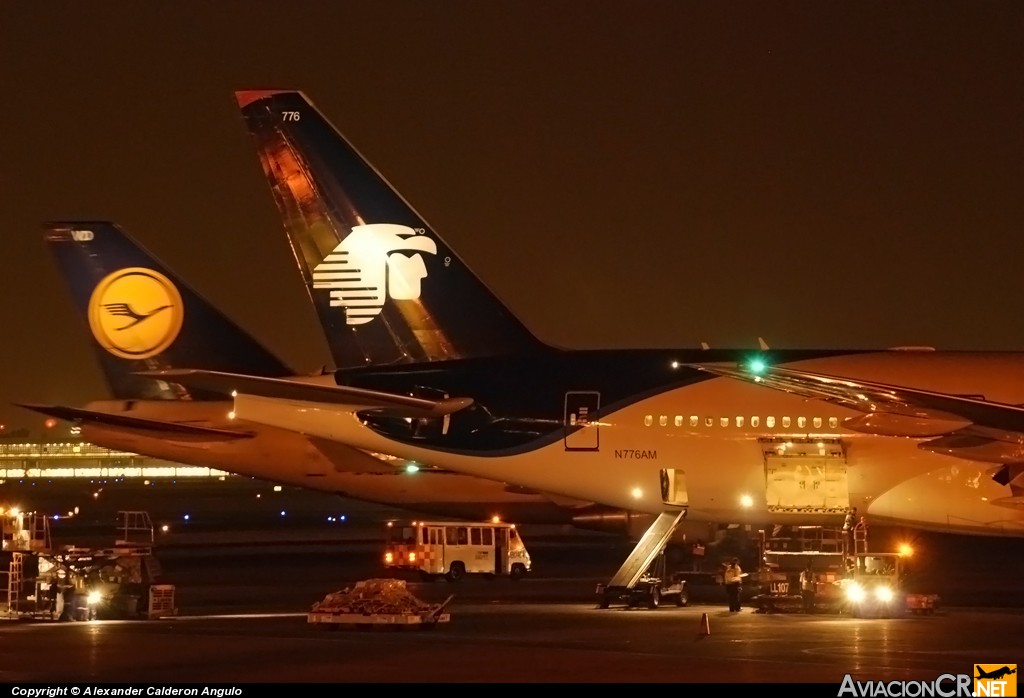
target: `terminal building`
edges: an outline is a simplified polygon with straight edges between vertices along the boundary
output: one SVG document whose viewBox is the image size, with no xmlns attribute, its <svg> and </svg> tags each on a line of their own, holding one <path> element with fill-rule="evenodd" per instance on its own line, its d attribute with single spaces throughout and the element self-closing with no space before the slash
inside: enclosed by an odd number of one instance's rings
<svg viewBox="0 0 1024 698">
<path fill-rule="evenodd" d="M 274 483 L 205 467 L 199 467 L 108 449 L 80 441 L 26 441 L 0 440 L 0 510 L 42 513 L 51 520 L 54 538 L 70 539 L 77 545 L 81 540 L 108 537 L 120 511 L 147 511 L 152 518 L 157 535 L 173 541 L 186 533 L 195 541 L 199 534 L 253 536 L 256 531 L 262 541 L 277 535 L 296 535 L 331 538 L 361 522 L 380 527 L 386 519 L 401 517 L 406 513 L 379 505 L 342 498 L 334 494 Z"/>
</svg>

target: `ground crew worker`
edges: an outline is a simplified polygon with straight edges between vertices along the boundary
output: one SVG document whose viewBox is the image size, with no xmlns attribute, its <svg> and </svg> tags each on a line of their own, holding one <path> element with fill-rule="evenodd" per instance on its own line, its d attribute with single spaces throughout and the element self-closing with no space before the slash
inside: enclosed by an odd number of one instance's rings
<svg viewBox="0 0 1024 698">
<path fill-rule="evenodd" d="M 811 562 L 809 560 L 806 567 L 800 574 L 800 582 L 801 594 L 803 602 L 803 609 L 804 613 L 814 613 L 816 590 L 816 579 Z"/>
<path fill-rule="evenodd" d="M 854 538 L 853 532 L 857 522 L 857 507 L 851 507 L 846 515 L 843 527 L 844 545 L 846 546 L 845 555 L 852 555 L 855 553 Z"/>
<path fill-rule="evenodd" d="M 703 541 L 698 539 L 698 540 L 694 545 L 692 549 L 693 567 L 693 571 L 698 572 L 702 570 L 702 564 L 705 553 L 705 547 Z"/>
<path fill-rule="evenodd" d="M 742 574 L 738 558 L 733 558 L 726 568 L 723 576 L 723 580 L 727 595 L 730 612 L 739 612 L 741 608 L 740 598 L 741 594 Z"/>
</svg>

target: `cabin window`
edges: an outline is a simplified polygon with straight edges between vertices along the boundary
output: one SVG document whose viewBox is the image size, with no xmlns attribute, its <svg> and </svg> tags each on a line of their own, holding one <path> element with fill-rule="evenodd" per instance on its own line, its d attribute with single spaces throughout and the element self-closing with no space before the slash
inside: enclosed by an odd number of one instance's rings
<svg viewBox="0 0 1024 698">
<path fill-rule="evenodd" d="M 659 417 L 659 425 L 663 427 L 667 425 L 667 416 L 663 415 Z"/>
<path fill-rule="evenodd" d="M 789 428 L 791 425 L 791 420 L 789 416 L 786 416 L 782 417 L 782 424 L 783 428 Z"/>
<path fill-rule="evenodd" d="M 766 424 L 768 428 L 774 428 L 775 426 L 775 417 L 773 416 L 768 416 L 766 419 Z"/>
<path fill-rule="evenodd" d="M 729 418 L 727 417 L 721 417 L 720 420 L 720 425 L 723 427 L 728 427 L 729 423 Z"/>
<path fill-rule="evenodd" d="M 799 428 L 805 428 L 806 426 L 806 417 L 802 416 L 798 417 L 797 422 Z"/>
<path fill-rule="evenodd" d="M 829 427 L 833 429 L 834 429 L 838 427 L 838 421 L 837 417 L 830 417 L 829 420 Z"/>
<path fill-rule="evenodd" d="M 705 426 L 708 427 L 712 427 L 713 425 L 713 418 L 709 416 L 705 418 Z"/>
<path fill-rule="evenodd" d="M 674 421 L 674 426 L 677 427 L 681 427 L 683 424 L 683 417 L 679 415 L 676 415 Z"/>
<path fill-rule="evenodd" d="M 470 541 L 472 545 L 481 545 L 481 529 L 475 527 L 470 529 Z"/>
<path fill-rule="evenodd" d="M 488 546 L 493 545 L 493 529 L 489 528 L 485 528 L 482 530 L 483 536 L 483 545 Z"/>
<path fill-rule="evenodd" d="M 742 428 L 744 424 L 744 417 L 742 416 L 737 416 L 735 422 L 736 422 L 736 426 Z"/>
<path fill-rule="evenodd" d="M 814 428 L 821 428 L 822 424 L 822 418 L 820 417 L 814 417 L 813 420 L 813 424 Z"/>
<path fill-rule="evenodd" d="M 699 422 L 698 416 L 694 415 L 691 415 L 689 419 L 689 423 L 691 427 L 697 427 Z"/>
<path fill-rule="evenodd" d="M 652 426 L 653 422 L 653 416 L 651 415 L 646 415 L 644 419 L 644 422 L 645 426 Z"/>
<path fill-rule="evenodd" d="M 759 416 L 752 416 L 750 420 L 750 424 L 752 428 L 757 428 L 759 425 Z"/>
</svg>

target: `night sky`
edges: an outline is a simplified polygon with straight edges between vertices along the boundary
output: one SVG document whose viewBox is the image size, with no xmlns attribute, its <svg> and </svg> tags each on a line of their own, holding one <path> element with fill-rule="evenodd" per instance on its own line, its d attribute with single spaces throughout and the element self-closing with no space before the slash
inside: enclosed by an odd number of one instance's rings
<svg viewBox="0 0 1024 698">
<path fill-rule="evenodd" d="M 43 418 L 8 405 L 12 401 L 76 404 L 107 396 L 88 339 L 42 242 L 41 222 L 69 218 L 114 220 L 298 370 L 313 371 L 330 360 L 232 92 L 240 88 L 301 88 L 540 338 L 564 347 L 756 347 L 758 335 L 777 348 L 874 348 L 918 344 L 950 349 L 1024 350 L 1024 3 L 999 1 L 857 2 L 505 1 L 135 2 L 0 4 L 0 241 L 0 422 L 37 427 Z"/>
</svg>

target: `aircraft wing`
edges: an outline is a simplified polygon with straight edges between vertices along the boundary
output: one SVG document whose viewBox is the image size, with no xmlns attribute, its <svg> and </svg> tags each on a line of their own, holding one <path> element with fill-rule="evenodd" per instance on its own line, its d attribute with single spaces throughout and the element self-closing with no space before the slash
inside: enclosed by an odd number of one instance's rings
<svg viewBox="0 0 1024 698">
<path fill-rule="evenodd" d="M 20 407 L 63 420 L 132 430 L 160 437 L 194 441 L 223 441 L 253 438 L 254 434 L 249 431 L 221 429 L 190 424 L 155 420 L 101 412 L 65 406 L 13 403 Z"/>
<path fill-rule="evenodd" d="M 345 406 L 354 411 L 374 410 L 401 417 L 439 417 L 458 411 L 472 404 L 472 398 L 450 398 L 434 400 L 346 386 L 321 384 L 289 379 L 267 378 L 222 372 L 187 369 L 168 369 L 137 373 L 152 378 L 182 384 L 187 386 L 234 394 L 241 393 L 271 398 L 322 403 Z"/>
<path fill-rule="evenodd" d="M 863 415 L 845 419 L 841 425 L 848 430 L 877 435 L 929 439 L 917 444 L 921 449 L 976 461 L 1004 464 L 992 472 L 993 480 L 1024 493 L 1024 406 L 988 401 L 976 396 L 955 395 L 776 366 L 746 367 L 729 364 L 698 363 L 690 365 L 699 370 L 838 405 L 858 411 Z"/>
</svg>

